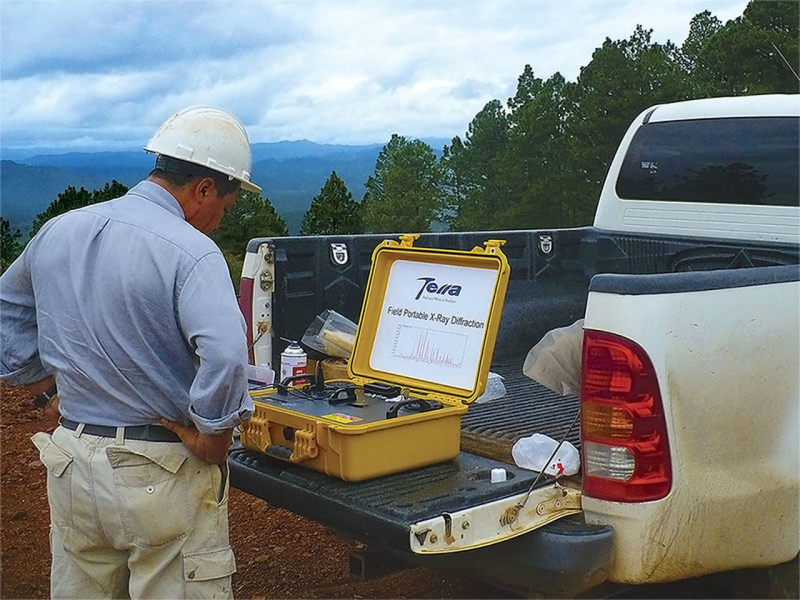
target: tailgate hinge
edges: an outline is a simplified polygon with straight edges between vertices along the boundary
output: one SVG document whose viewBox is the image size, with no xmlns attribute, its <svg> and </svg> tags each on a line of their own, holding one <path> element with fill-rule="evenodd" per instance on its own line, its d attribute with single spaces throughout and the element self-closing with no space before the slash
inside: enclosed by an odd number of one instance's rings
<svg viewBox="0 0 800 600">
<path fill-rule="evenodd" d="M 536 514 L 542 516 L 569 510 L 581 510 L 581 494 L 580 490 L 560 486 L 557 483 L 556 489 L 558 493 L 555 497 L 540 502 L 536 507 Z"/>
</svg>

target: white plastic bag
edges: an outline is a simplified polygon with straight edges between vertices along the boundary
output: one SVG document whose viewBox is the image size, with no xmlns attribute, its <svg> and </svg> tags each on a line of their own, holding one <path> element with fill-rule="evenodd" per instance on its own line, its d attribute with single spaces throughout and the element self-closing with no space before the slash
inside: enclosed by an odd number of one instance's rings
<svg viewBox="0 0 800 600">
<path fill-rule="evenodd" d="M 474 402 L 477 404 L 488 402 L 505 396 L 506 392 L 502 376 L 493 372 L 489 372 L 487 382 L 486 388 L 482 395 L 477 398 Z"/>
<path fill-rule="evenodd" d="M 536 471 L 540 471 L 544 468 L 545 473 L 556 476 L 567 476 L 576 474 L 580 467 L 580 460 L 578 451 L 573 444 L 565 440 L 552 460 L 548 465 L 548 460 L 558 445 L 556 440 L 545 435 L 537 433 L 519 440 L 512 446 L 512 456 L 515 462 L 519 467 Z"/>
<path fill-rule="evenodd" d="M 542 338 L 529 352 L 523 366 L 523 374 L 561 395 L 579 395 L 581 382 L 581 366 L 584 319 L 580 319 L 571 325 L 549 331 Z"/>
<path fill-rule="evenodd" d="M 329 356 L 347 359 L 351 356 L 358 325 L 336 312 L 332 310 L 327 309 L 315 318 L 302 337 L 302 344 Z"/>
</svg>

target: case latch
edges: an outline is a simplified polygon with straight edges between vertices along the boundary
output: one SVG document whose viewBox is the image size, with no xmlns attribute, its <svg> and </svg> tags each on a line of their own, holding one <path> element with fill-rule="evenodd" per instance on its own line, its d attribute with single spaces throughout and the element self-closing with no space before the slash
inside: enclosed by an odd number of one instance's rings
<svg viewBox="0 0 800 600">
<path fill-rule="evenodd" d="M 253 443 L 264 448 L 272 444 L 269 428 L 269 419 L 260 414 L 257 410 L 252 418 L 247 421 L 243 422 L 240 426 L 241 431 L 245 438 L 249 443 Z"/>
<path fill-rule="evenodd" d="M 315 432 L 312 430 L 296 430 L 294 433 L 294 448 L 289 460 L 292 462 L 301 462 L 308 459 L 317 457 L 319 453 L 319 449 L 316 442 Z"/>
</svg>

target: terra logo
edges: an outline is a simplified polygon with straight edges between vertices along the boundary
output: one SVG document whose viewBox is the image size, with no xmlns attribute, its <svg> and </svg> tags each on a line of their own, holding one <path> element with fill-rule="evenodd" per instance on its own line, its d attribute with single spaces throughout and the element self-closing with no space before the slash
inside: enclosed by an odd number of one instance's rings
<svg viewBox="0 0 800 600">
<path fill-rule="evenodd" d="M 415 298 L 417 301 L 421 296 L 423 292 L 433 294 L 455 296 L 459 295 L 461 291 L 461 286 L 452 284 L 446 284 L 438 285 L 433 277 L 421 277 L 417 280 L 423 282 Z"/>
</svg>

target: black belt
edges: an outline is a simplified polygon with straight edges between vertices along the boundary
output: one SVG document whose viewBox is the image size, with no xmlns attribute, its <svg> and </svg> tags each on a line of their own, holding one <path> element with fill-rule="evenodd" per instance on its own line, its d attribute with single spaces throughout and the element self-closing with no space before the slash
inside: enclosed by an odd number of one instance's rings
<svg viewBox="0 0 800 600">
<path fill-rule="evenodd" d="M 131 426 L 124 427 L 124 438 L 127 439 L 160 442 L 181 442 L 180 437 L 175 433 L 159 425 L 149 425 Z M 115 438 L 117 435 L 117 428 L 112 426 L 105 426 L 89 424 L 84 424 L 83 433 L 104 437 Z M 70 430 L 77 430 L 79 423 L 65 418 L 61 418 L 60 425 Z"/>
</svg>

